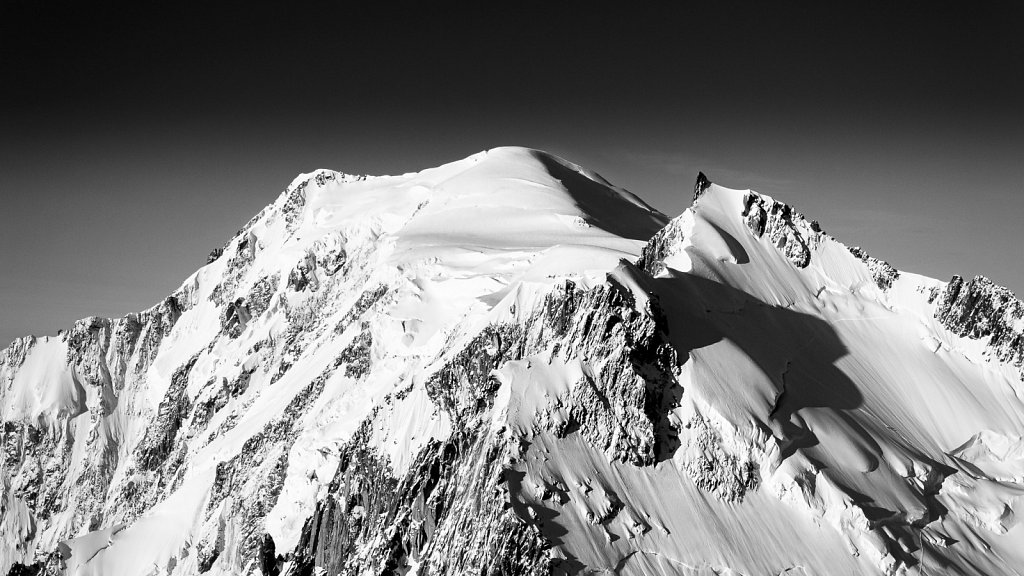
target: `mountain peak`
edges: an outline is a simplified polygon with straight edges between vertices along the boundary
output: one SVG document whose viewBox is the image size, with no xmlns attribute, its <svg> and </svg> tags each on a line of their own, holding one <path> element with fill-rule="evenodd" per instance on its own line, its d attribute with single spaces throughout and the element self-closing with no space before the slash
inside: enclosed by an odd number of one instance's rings
<svg viewBox="0 0 1024 576">
<path fill-rule="evenodd" d="M 707 178 L 703 172 L 699 172 L 694 187 L 694 193 L 693 200 L 695 203 L 711 185 L 711 181 Z"/>
<path fill-rule="evenodd" d="M 168 298 L 147 311 L 117 319 L 87 318 L 54 338 L 20 339 L 0 355 L 0 573 L 116 574 L 126 576 L 214 574 L 533 574 L 786 573 L 909 575 L 935 565 L 952 574 L 1011 574 L 1024 563 L 1024 533 L 1013 523 L 1024 487 L 1024 401 L 1024 304 L 983 278 L 945 282 L 903 272 L 837 241 L 788 205 L 751 190 L 732 190 L 698 175 L 693 206 L 671 220 L 590 170 L 545 152 L 505 146 L 412 174 L 365 177 L 324 170 L 303 174 Z"/>
</svg>

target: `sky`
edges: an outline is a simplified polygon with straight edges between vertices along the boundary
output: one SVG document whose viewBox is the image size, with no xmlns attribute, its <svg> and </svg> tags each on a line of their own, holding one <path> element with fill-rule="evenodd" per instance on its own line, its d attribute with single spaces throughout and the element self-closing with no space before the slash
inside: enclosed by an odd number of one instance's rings
<svg viewBox="0 0 1024 576">
<path fill-rule="evenodd" d="M 22 334 L 53 334 L 85 316 L 118 316 L 147 308 L 165 297 L 300 173 L 323 167 L 357 174 L 398 174 L 436 166 L 499 145 L 541 148 L 594 170 L 672 216 L 688 208 L 697 171 L 728 188 L 751 188 L 774 196 L 821 223 L 825 231 L 902 269 L 939 278 L 982 274 L 1024 296 L 1024 4 L 1017 2 L 970 3 L 946 10 L 933 2 L 706 3 L 698 8 L 645 9 L 625 2 L 601 9 L 594 3 L 409 3 L 282 3 L 274 9 L 239 3 L 44 3 L 10 0 L 0 6 L 0 347 Z"/>
</svg>

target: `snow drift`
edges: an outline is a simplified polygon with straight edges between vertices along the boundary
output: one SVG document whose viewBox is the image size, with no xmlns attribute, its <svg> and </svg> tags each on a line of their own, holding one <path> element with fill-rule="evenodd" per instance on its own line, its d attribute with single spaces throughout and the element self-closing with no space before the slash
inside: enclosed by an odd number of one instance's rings
<svg viewBox="0 0 1024 576">
<path fill-rule="evenodd" d="M 300 176 L 167 299 L 147 311 L 117 319 L 88 318 L 55 337 L 18 339 L 0 355 L 1 420 L 0 573 L 99 575 L 212 574 L 1019 574 L 1024 563 L 1024 534 L 1015 513 L 1024 503 L 1023 304 L 984 278 L 942 282 L 902 271 L 834 239 L 790 206 L 754 191 L 730 190 L 698 177 L 692 207 L 672 221 L 594 173 L 540 151 L 503 147 L 423 172 L 379 178 L 322 171 Z"/>
</svg>

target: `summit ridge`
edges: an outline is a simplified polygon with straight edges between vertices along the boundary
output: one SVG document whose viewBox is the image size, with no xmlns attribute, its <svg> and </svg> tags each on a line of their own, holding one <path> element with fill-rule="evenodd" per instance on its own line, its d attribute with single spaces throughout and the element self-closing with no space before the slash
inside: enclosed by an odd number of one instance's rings
<svg viewBox="0 0 1024 576">
<path fill-rule="evenodd" d="M 1024 535 L 1015 516 L 1024 492 L 1024 303 L 983 277 L 945 282 L 901 270 L 839 241 L 790 206 L 763 193 L 725 188 L 699 173 L 692 207 L 671 219 L 588 169 L 541 151 L 506 146 L 423 171 L 391 176 L 355 176 L 323 169 L 299 176 L 166 299 L 146 311 L 113 319 L 88 317 L 54 337 L 21 337 L 0 353 L 0 574 L 138 575 L 501 574 L 1016 574 L 1024 563 Z"/>
</svg>

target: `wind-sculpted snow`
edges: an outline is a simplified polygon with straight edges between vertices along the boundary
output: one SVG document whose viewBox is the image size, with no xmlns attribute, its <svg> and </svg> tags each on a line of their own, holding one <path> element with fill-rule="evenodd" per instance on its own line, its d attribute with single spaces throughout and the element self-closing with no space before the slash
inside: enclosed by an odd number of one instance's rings
<svg viewBox="0 0 1024 576">
<path fill-rule="evenodd" d="M 538 151 L 503 147 L 434 169 L 397 176 L 354 176 L 323 170 L 299 177 L 166 300 L 149 310 L 117 319 L 86 318 L 56 337 L 20 338 L 0 354 L 0 402 L 3 498 L 0 502 L 0 574 L 255 574 L 283 576 L 337 574 L 1015 574 L 1024 563 L 1024 539 L 1016 514 L 1024 499 L 1024 406 L 1020 400 L 1022 303 L 982 278 L 944 283 L 907 273 L 835 240 L 789 206 L 757 192 L 726 189 L 699 175 L 691 208 L 671 221 L 588 170 Z"/>
</svg>

